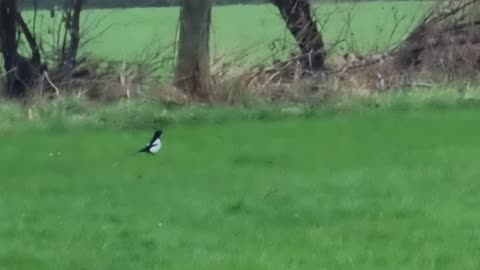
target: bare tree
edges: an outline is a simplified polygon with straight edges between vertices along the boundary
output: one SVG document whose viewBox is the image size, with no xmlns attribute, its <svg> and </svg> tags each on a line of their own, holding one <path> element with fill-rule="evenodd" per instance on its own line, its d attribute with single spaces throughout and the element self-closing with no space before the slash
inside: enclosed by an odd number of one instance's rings
<svg viewBox="0 0 480 270">
<path fill-rule="evenodd" d="M 66 72 L 71 73 L 76 65 L 76 59 L 80 42 L 80 16 L 84 2 L 84 0 L 70 0 L 70 5 L 65 7 L 65 36 L 62 49 L 62 63 L 64 66 Z M 66 45 L 66 37 L 68 33 L 69 39 L 69 46 Z"/>
<path fill-rule="evenodd" d="M 313 17 L 309 0 L 270 0 L 271 3 L 277 7 L 290 32 L 295 39 L 301 51 L 302 55 L 301 59 L 303 67 L 313 70 L 320 70 L 324 69 L 325 55 L 324 45 L 322 36 Z"/>
<path fill-rule="evenodd" d="M 0 0 L 0 38 L 2 45 L 2 53 L 4 60 L 4 67 L 6 74 L 5 96 L 9 98 L 21 98 L 25 96 L 28 87 L 39 73 L 42 67 L 40 60 L 40 56 L 38 48 L 32 34 L 28 29 L 18 9 L 18 1 Z M 21 34 L 25 34 L 25 38 L 32 51 L 32 55 L 30 59 L 18 53 L 18 46 Z"/>
<path fill-rule="evenodd" d="M 0 38 L 3 58 L 4 60 L 4 68 L 6 72 L 6 86 L 5 93 L 7 97 L 14 97 L 15 95 L 14 89 L 16 88 L 16 81 L 18 64 L 17 43 L 17 30 L 16 23 L 17 5 L 16 1 L 0 0 Z"/>
<path fill-rule="evenodd" d="M 175 85 L 183 90 L 193 97 L 202 100 L 210 100 L 210 92 L 212 85 L 210 75 L 210 64 L 209 41 L 210 35 L 211 13 L 213 0 L 183 0 L 180 15 L 180 26 L 175 74 Z"/>
<path fill-rule="evenodd" d="M 33 32 L 25 22 L 18 8 L 18 2 L 15 0 L 0 0 L 0 36 L 1 50 L 4 60 L 4 68 L 6 72 L 6 79 L 5 96 L 9 98 L 22 98 L 26 96 L 28 88 L 33 85 L 46 74 L 47 66 L 42 62 L 41 51 L 38 44 L 42 37 L 35 36 L 36 15 L 37 9 L 34 10 Z M 80 14 L 83 6 L 84 0 L 67 0 L 64 11 L 64 17 L 62 23 L 65 30 L 59 63 L 56 68 L 55 73 L 60 74 L 70 74 L 77 65 L 76 57 L 77 57 L 80 40 Z M 21 55 L 18 50 L 20 40 L 22 40 L 22 34 L 30 49 L 31 53 L 30 59 Z"/>
</svg>

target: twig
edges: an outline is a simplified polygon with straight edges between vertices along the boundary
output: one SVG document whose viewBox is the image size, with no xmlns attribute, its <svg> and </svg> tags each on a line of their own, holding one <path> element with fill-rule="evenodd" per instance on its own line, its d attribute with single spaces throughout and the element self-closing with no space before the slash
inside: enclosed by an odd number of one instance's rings
<svg viewBox="0 0 480 270">
<path fill-rule="evenodd" d="M 398 20 L 398 9 L 395 9 L 394 16 L 395 23 L 393 28 L 390 34 L 389 38 L 387 42 L 387 48 L 392 42 L 392 40 L 395 33 L 397 32 L 398 28 L 403 20 L 407 18 L 406 17 L 405 15 L 399 18 Z"/>
<path fill-rule="evenodd" d="M 175 31 L 173 45 L 173 49 L 172 66 L 172 71 L 175 70 L 176 59 L 177 55 L 177 49 L 180 26 L 180 16 L 177 21 Z"/>
<path fill-rule="evenodd" d="M 5 72 L 2 74 L 0 74 L 0 78 L 4 78 L 4 77 L 8 76 L 9 73 L 14 72 L 15 72 L 17 68 L 16 67 L 12 69 L 9 69 L 11 70 Z"/>
<path fill-rule="evenodd" d="M 60 95 L 60 91 L 50 79 L 47 71 L 44 71 L 43 74 L 49 83 L 54 89 L 57 97 Z"/>
</svg>

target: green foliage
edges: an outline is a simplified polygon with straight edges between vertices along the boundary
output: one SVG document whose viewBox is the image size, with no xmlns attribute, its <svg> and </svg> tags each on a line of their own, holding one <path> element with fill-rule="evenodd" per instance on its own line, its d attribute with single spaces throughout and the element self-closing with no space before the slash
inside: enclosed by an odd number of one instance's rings
<svg viewBox="0 0 480 270">
<path fill-rule="evenodd" d="M 222 125 L 212 124 L 169 127 L 165 134 L 163 151 L 155 157 L 134 154 L 151 134 L 151 130 L 128 129 L 121 132 L 109 129 L 65 131 L 16 131 L 0 135 L 0 163 L 2 195 L 0 201 L 0 267 L 6 269 L 284 269 L 379 269 L 476 269 L 480 268 L 478 257 L 480 214 L 475 206 L 479 203 L 478 137 L 479 110 L 436 111 L 424 110 L 414 112 L 367 112 L 317 119 L 292 119 L 279 122 L 245 121 Z M 72 111 L 80 112 L 84 110 L 71 104 Z"/>
</svg>

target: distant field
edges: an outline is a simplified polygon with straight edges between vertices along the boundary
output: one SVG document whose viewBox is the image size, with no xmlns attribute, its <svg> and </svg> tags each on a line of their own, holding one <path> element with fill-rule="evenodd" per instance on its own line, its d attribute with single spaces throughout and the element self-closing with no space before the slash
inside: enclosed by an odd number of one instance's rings
<svg viewBox="0 0 480 270">
<path fill-rule="evenodd" d="M 34 270 L 115 269 L 209 269 L 241 270 L 318 269 L 460 269 L 471 270 L 480 268 L 480 214 L 478 210 L 480 188 L 478 162 L 480 147 L 478 139 L 480 112 L 472 110 L 369 113 L 277 122 L 245 121 L 223 125 L 172 126 L 165 134 L 163 151 L 157 157 L 134 155 L 134 151 L 151 135 L 149 131 L 124 130 L 120 132 L 104 130 L 16 132 L 0 135 L 0 269 Z"/>
<path fill-rule="evenodd" d="M 92 51 L 96 56 L 118 59 L 133 59 L 144 47 L 157 48 L 162 48 L 168 56 L 172 51 L 166 48 L 174 39 L 178 16 L 178 8 L 138 8 L 140 9 L 90 10 L 85 12 L 84 25 L 88 30 L 89 34 L 97 33 L 111 24 L 110 29 L 88 46 L 88 50 Z M 334 43 L 341 35 L 347 21 L 347 15 L 351 14 L 351 31 L 354 35 L 348 34 L 342 36 L 360 50 L 365 51 L 373 49 L 377 46 L 384 48 L 387 44 L 396 21 L 403 17 L 399 26 L 391 41 L 398 41 L 411 25 L 413 20 L 422 15 L 430 4 L 429 2 L 415 2 L 411 1 L 395 2 L 372 2 L 356 4 L 323 4 L 318 6 L 317 16 L 321 22 L 330 14 L 330 18 L 324 28 L 324 35 L 327 43 Z M 237 5 L 231 6 L 214 7 L 213 16 L 212 50 L 216 56 L 228 54 L 236 56 L 248 49 L 249 55 L 246 60 L 259 61 L 272 55 L 271 45 L 273 41 L 286 39 L 291 44 L 290 34 L 285 33 L 284 26 L 275 7 L 268 5 Z M 42 17 L 45 31 L 50 20 L 45 12 Z M 397 19 L 394 17 L 397 10 Z"/>
</svg>

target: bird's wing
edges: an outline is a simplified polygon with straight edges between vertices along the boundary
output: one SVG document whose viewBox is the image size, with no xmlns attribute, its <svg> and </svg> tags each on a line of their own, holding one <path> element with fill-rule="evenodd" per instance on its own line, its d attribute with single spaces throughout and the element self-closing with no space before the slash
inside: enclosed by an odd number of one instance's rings
<svg viewBox="0 0 480 270">
<path fill-rule="evenodd" d="M 148 145 L 153 145 L 157 139 L 158 139 L 156 135 L 154 134 L 150 141 Z"/>
<path fill-rule="evenodd" d="M 151 147 L 152 147 L 156 146 L 160 144 L 160 141 L 157 137 L 157 139 L 150 143 Z"/>
</svg>

